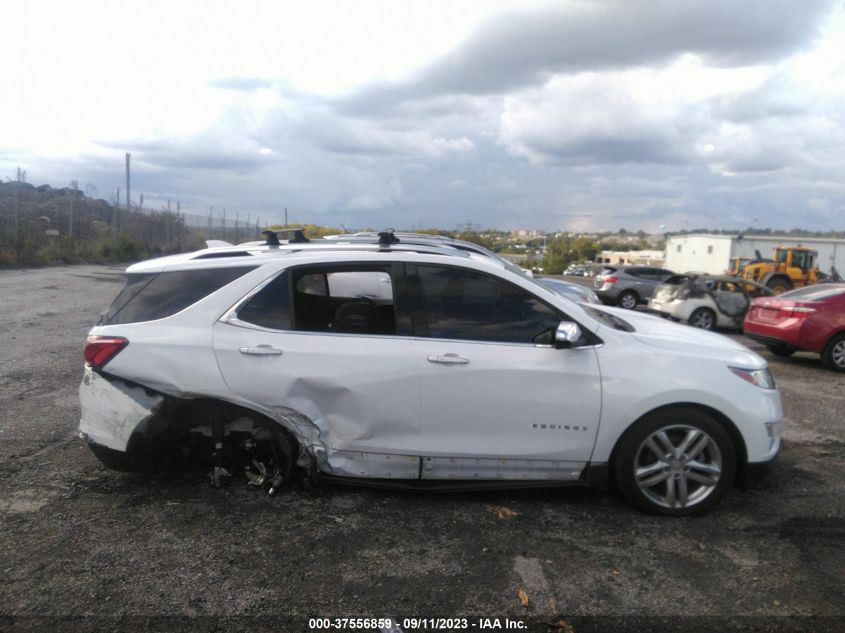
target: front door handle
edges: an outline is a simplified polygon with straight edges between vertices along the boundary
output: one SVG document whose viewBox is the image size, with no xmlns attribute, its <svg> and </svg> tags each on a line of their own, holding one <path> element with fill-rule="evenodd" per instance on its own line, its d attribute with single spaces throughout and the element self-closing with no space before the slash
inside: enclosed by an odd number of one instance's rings
<svg viewBox="0 0 845 633">
<path fill-rule="evenodd" d="M 449 353 L 442 355 L 431 355 L 426 358 L 429 362 L 441 364 L 468 364 L 470 360 L 453 353 Z"/>
<path fill-rule="evenodd" d="M 240 353 L 248 355 L 265 356 L 276 356 L 284 354 L 281 350 L 268 345 L 260 345 L 256 347 L 243 347 L 239 348 Z"/>
</svg>

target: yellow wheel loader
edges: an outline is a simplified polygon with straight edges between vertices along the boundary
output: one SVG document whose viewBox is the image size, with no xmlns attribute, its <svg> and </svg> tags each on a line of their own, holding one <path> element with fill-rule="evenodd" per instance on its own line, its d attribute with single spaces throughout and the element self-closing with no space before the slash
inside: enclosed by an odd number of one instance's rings
<svg viewBox="0 0 845 633">
<path fill-rule="evenodd" d="M 816 250 L 800 246 L 774 247 L 774 259 L 766 259 L 761 256 L 760 251 L 755 251 L 758 259 L 748 262 L 744 267 L 741 276 L 746 279 L 752 280 L 766 286 L 771 289 L 777 294 L 807 285 L 817 283 L 826 277 L 824 273 L 820 273 L 817 263 L 818 254 Z"/>
</svg>

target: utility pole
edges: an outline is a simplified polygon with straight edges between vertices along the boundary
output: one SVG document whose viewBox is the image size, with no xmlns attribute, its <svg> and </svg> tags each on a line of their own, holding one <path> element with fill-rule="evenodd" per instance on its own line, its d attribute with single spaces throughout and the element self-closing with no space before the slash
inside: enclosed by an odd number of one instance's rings
<svg viewBox="0 0 845 633">
<path fill-rule="evenodd" d="M 178 244 L 179 250 L 181 253 L 183 249 L 184 229 L 184 218 L 181 214 L 181 205 L 179 201 L 177 201 L 177 225 L 179 233 Z"/>
<path fill-rule="evenodd" d="M 222 215 L 222 220 L 223 224 L 222 228 L 223 236 L 223 241 L 227 240 L 226 239 L 226 209 L 224 209 Z"/>
<path fill-rule="evenodd" d="M 235 233 L 235 244 L 239 243 L 239 211 L 236 211 Z"/>
<path fill-rule="evenodd" d="M 127 152 L 125 155 L 126 173 L 126 205 L 127 211 L 131 213 L 130 190 L 130 153 Z"/>
<path fill-rule="evenodd" d="M 73 239 L 74 217 L 74 211 L 75 195 L 77 188 L 77 180 L 70 181 L 71 188 L 70 209 L 69 213 L 68 236 L 72 243 Z"/>
<path fill-rule="evenodd" d="M 288 211 L 286 207 L 285 208 L 285 227 L 287 230 L 288 226 Z"/>
<path fill-rule="evenodd" d="M 117 237 L 119 228 L 119 215 L 120 193 L 120 188 L 118 187 L 116 191 L 115 202 L 113 216 L 113 229 L 114 237 Z"/>
<path fill-rule="evenodd" d="M 138 225 L 139 227 L 138 232 L 139 240 L 143 240 L 144 226 L 143 206 L 144 202 L 144 196 L 142 192 L 139 197 L 139 208 Z"/>
<path fill-rule="evenodd" d="M 15 188 L 15 213 L 14 220 L 15 240 L 16 256 L 19 260 L 21 251 L 20 236 L 20 184 L 22 180 L 22 172 L 20 168 L 17 168 Z"/>
<path fill-rule="evenodd" d="M 208 238 L 209 240 L 213 239 L 213 206 L 209 206 L 208 227 Z"/>
</svg>

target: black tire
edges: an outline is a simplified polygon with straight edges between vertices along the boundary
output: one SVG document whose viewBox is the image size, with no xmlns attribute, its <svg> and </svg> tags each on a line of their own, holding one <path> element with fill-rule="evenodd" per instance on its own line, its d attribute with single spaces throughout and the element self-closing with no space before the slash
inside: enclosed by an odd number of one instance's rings
<svg viewBox="0 0 845 633">
<path fill-rule="evenodd" d="M 788 291 L 793 289 L 793 284 L 785 279 L 779 278 L 774 278 L 767 281 L 766 285 L 777 295 Z"/>
<path fill-rule="evenodd" d="M 688 324 L 694 327 L 706 330 L 715 330 L 717 317 L 714 311 L 708 308 L 701 307 L 694 310 L 690 316 L 688 322 Z"/>
<path fill-rule="evenodd" d="M 635 309 L 639 301 L 639 297 L 635 291 L 627 290 L 622 292 L 617 299 L 617 305 L 625 309 Z"/>
<path fill-rule="evenodd" d="M 766 346 L 769 352 L 776 356 L 781 357 L 788 357 L 795 353 L 796 349 L 785 346 L 769 345 L 771 346 Z"/>
<path fill-rule="evenodd" d="M 131 453 L 114 450 L 97 444 L 89 443 L 88 446 L 91 451 L 104 466 L 112 470 L 124 472 L 145 472 L 147 465 L 135 455 Z"/>
<path fill-rule="evenodd" d="M 839 333 L 831 338 L 826 345 L 821 357 L 823 366 L 829 369 L 838 372 L 845 372 L 845 333 Z"/>
<path fill-rule="evenodd" d="M 730 436 L 720 423 L 702 411 L 685 406 L 657 411 L 648 415 L 637 422 L 622 436 L 615 451 L 612 468 L 619 490 L 630 504 L 648 513 L 678 517 L 697 516 L 707 513 L 719 502 L 733 482 L 736 472 L 736 451 Z M 675 450 L 683 449 L 685 439 L 690 443 L 685 452 L 670 453 L 668 448 L 660 456 L 651 448 L 663 449 L 666 445 L 656 438 L 661 431 Z"/>
</svg>

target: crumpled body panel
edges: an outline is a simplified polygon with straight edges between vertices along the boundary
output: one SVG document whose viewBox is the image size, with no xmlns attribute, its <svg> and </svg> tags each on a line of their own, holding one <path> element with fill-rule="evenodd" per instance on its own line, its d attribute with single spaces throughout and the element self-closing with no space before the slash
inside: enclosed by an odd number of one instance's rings
<svg viewBox="0 0 845 633">
<path fill-rule="evenodd" d="M 92 442 L 119 451 L 126 451 L 131 436 L 135 429 L 154 416 L 164 401 L 161 395 L 150 395 L 143 387 L 137 386 L 132 387 L 119 380 L 110 380 L 94 371 L 91 367 L 86 367 L 79 391 L 82 413 L 79 429 Z"/>
</svg>

